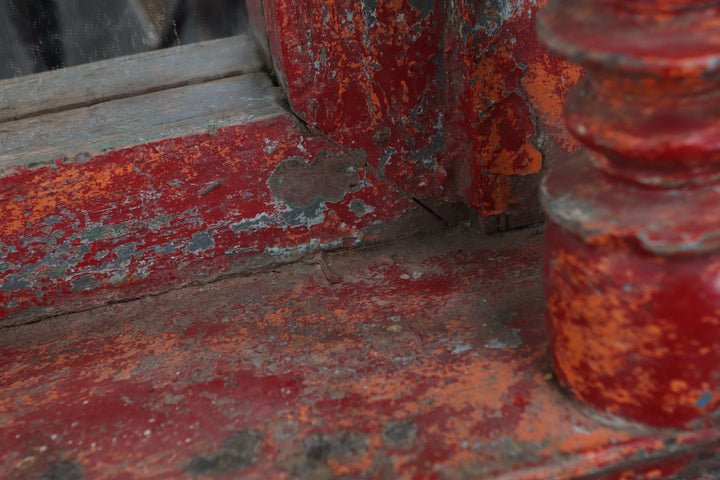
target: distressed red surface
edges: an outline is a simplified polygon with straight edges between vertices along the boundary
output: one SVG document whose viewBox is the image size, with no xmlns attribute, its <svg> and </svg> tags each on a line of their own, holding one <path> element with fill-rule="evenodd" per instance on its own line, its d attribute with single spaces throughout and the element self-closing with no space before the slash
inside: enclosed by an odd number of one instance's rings
<svg viewBox="0 0 720 480">
<path fill-rule="evenodd" d="M 587 66 L 589 75 L 571 92 L 567 107 L 568 128 L 589 147 L 568 157 L 551 169 L 542 187 L 543 202 L 551 219 L 548 228 L 545 270 L 549 328 L 555 368 L 561 382 L 575 398 L 601 411 L 657 426 L 691 428 L 715 423 L 720 406 L 719 346 L 720 290 L 718 279 L 720 260 L 720 197 L 717 188 L 720 159 L 718 145 L 720 67 L 716 59 L 720 51 L 720 8 L 707 2 L 607 2 L 555 0 L 540 15 L 539 30 L 546 43 L 556 51 Z"/>
<path fill-rule="evenodd" d="M 296 125 L 291 116 L 279 116 L 270 120 L 216 130 L 215 134 L 193 135 L 106 153 L 84 163 L 59 160 L 52 165 L 8 172 L 0 180 L 0 317 L 20 313 L 10 323 L 42 314 L 156 293 L 178 285 L 204 281 L 254 266 L 292 260 L 315 250 L 354 245 L 366 240 L 378 240 L 392 230 L 393 223 L 419 206 L 395 191 L 368 169 L 362 156 L 339 148 L 317 136 L 296 131 Z M 290 205 L 272 193 L 268 183 L 276 167 L 289 159 L 306 166 L 286 177 L 286 185 L 309 185 L 317 191 L 317 198 L 306 205 Z M 315 158 L 328 156 L 343 169 L 347 184 L 343 192 L 342 178 L 333 177 L 335 198 L 322 197 L 328 171 L 314 173 Z M 424 211 L 405 232 L 427 222 Z"/>
<path fill-rule="evenodd" d="M 575 149 L 578 145 L 566 133 L 562 124 L 562 99 L 582 74 L 582 69 L 558 59 L 541 47 L 536 38 L 534 21 L 538 8 L 547 2 L 461 2 L 449 14 L 451 27 L 446 36 L 446 73 L 449 89 L 448 153 L 456 165 L 465 165 L 468 170 L 463 178 L 458 178 L 458 186 L 464 198 L 487 215 L 508 215 L 511 224 L 521 225 L 532 220 L 535 190 L 543 164 Z M 532 181 L 518 182 L 518 176 L 532 177 Z M 531 218 L 522 218 L 529 209 Z"/>
<path fill-rule="evenodd" d="M 589 52 L 594 83 L 584 82 L 567 113 L 572 131 L 598 151 L 623 154 L 608 159 L 585 151 L 556 166 L 542 189 L 550 220 L 545 268 L 552 358 L 560 381 L 580 403 L 596 408 L 602 416 L 577 404 L 556 385 L 551 369 L 541 296 L 538 231 L 482 239 L 474 230 L 330 256 L 269 270 L 266 266 L 298 259 L 315 250 L 347 246 L 406 233 L 432 217 L 409 197 L 467 199 L 486 216 L 506 216 L 505 227 L 536 220 L 530 200 L 545 158 L 575 148 L 560 126 L 559 100 L 581 71 L 540 51 L 531 32 L 536 2 L 452 2 L 384 1 L 349 4 L 280 0 L 250 7 L 256 21 L 263 12 L 274 57 L 295 111 L 321 134 L 313 135 L 289 116 L 106 153 L 85 163 L 67 162 L 10 172 L 0 179 L 0 300 L 9 324 L 111 301 L 144 298 L 0 330 L 0 444 L 4 445 L 0 473 L 5 478 L 324 478 L 677 479 L 714 478 L 720 437 L 713 420 L 718 405 L 717 266 L 719 195 L 705 184 L 714 170 L 714 96 L 701 87 L 718 77 L 713 61 L 696 62 L 716 41 L 706 20 L 689 39 L 696 57 L 690 62 L 625 62 L 626 44 L 609 34 L 600 39 L 622 48 Z M 626 14 L 661 10 L 664 28 L 680 2 L 606 2 L 627 24 L 609 31 L 641 39 L 647 19 Z M 553 31 L 591 38 L 577 18 L 605 24 L 603 15 L 591 15 L 597 2 L 555 2 Z M 661 430 L 607 416 L 612 413 L 656 426 L 696 427 L 691 431 Z M 628 77 L 598 75 L 605 62 Z M 667 136 L 640 141 L 660 128 Z M 253 277 L 231 277 L 264 266 Z"/>
<path fill-rule="evenodd" d="M 346 148 L 362 149 L 384 178 L 417 197 L 464 198 L 485 216 L 507 214 L 517 226 L 539 220 L 534 192 L 539 180 L 518 182 L 518 178 L 537 174 L 543 166 L 543 155 L 551 159 L 576 147 L 563 130 L 560 113 L 561 100 L 569 87 L 578 79 L 582 70 L 557 59 L 538 46 L 534 31 L 534 17 L 540 2 L 478 2 L 402 1 L 323 2 L 314 0 L 284 1 L 264 3 L 264 20 L 276 69 L 294 111 L 311 125 L 323 131 Z"/>
<path fill-rule="evenodd" d="M 283 1 L 264 3 L 265 20 L 274 61 L 293 108 L 307 123 L 327 133 L 346 148 L 362 149 L 367 153 L 369 162 L 388 180 L 421 197 L 437 196 L 443 193 L 447 172 L 441 160 L 444 154 L 443 114 L 440 79 L 442 64 L 441 36 L 444 24 L 444 8 L 431 2 L 417 2 L 421 7 L 402 1 L 331 2 L 315 0 Z"/>
<path fill-rule="evenodd" d="M 0 331 L 0 442 L 3 446 L 0 476 L 10 479 L 32 478 L 79 471 L 87 478 L 286 478 L 290 479 L 365 478 L 491 478 L 534 480 L 589 478 L 657 478 L 657 472 L 674 472 L 682 480 L 696 454 L 712 449 L 720 436 L 714 429 L 691 433 L 665 432 L 619 424 L 606 424 L 577 407 L 557 386 L 550 373 L 540 279 L 540 231 L 528 231 L 488 238 L 467 230 L 379 248 L 328 255 L 331 270 L 343 280 L 331 285 L 317 266 L 299 263 L 249 277 L 235 278 Z"/>
</svg>

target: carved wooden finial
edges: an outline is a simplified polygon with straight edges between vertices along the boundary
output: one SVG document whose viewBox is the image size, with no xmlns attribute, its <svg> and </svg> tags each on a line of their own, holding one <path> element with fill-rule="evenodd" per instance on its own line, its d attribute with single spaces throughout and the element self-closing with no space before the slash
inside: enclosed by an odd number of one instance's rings
<svg viewBox="0 0 720 480">
<path fill-rule="evenodd" d="M 565 111 L 569 131 L 587 146 L 551 166 L 540 193 L 549 218 L 546 239 L 545 277 L 548 308 L 547 318 L 556 372 L 562 384 L 580 401 L 600 411 L 657 426 L 695 427 L 720 411 L 720 1 L 643 0 L 553 0 L 539 13 L 539 36 L 551 50 L 586 67 L 586 76 L 569 95 Z"/>
</svg>

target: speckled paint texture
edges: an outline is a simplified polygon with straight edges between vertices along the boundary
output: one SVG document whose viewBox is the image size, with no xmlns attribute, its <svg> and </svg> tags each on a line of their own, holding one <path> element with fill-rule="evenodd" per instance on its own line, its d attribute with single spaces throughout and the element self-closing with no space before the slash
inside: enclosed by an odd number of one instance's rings
<svg viewBox="0 0 720 480">
<path fill-rule="evenodd" d="M 60 160 L 51 165 L 12 170 L 0 178 L 0 317 L 14 316 L 4 323 L 22 321 L 34 316 L 152 294 L 178 285 L 206 282 L 221 275 L 275 263 L 291 261 L 318 250 L 350 246 L 383 238 L 404 215 L 414 220 L 404 233 L 422 224 L 434 226 L 437 220 L 377 177 L 361 152 L 343 150 L 319 137 L 308 133 L 288 114 L 267 120 L 105 153 L 85 162 Z"/>
<path fill-rule="evenodd" d="M 332 478 L 405 479 L 602 480 L 667 478 L 697 480 L 688 462 L 701 451 L 709 462 L 720 435 L 715 429 L 681 433 L 606 422 L 575 405 L 555 382 L 547 350 L 540 271 L 541 231 L 528 230 L 493 238 L 462 230 L 377 248 L 327 254 L 327 263 L 339 280 L 331 284 L 320 267 L 302 262 L 247 277 L 239 277 L 0 331 L 0 444 L 0 477 L 7 479 L 44 478 L 82 479 L 147 478 L 159 479 L 182 478 L 323 480 Z"/>
<path fill-rule="evenodd" d="M 310 125 L 319 129 L 347 148 L 358 148 L 367 152 L 369 162 L 388 180 L 421 197 L 437 196 L 443 193 L 447 175 L 446 165 L 442 164 L 445 148 L 444 126 L 440 85 L 442 78 L 442 46 L 440 42 L 444 21 L 444 10 L 433 2 L 371 1 L 348 2 L 305 0 L 294 2 L 264 2 L 265 21 L 274 62 L 293 109 Z"/>
<path fill-rule="evenodd" d="M 303 122 L 284 117 L 107 152 L 96 151 L 70 159 L 44 158 L 30 168 L 9 169 L 0 180 L 0 317 L 21 314 L 26 319 L 58 312 L 53 306 L 62 300 L 68 310 L 155 293 L 174 286 L 207 281 L 220 275 L 298 258 L 313 251 L 346 246 L 445 224 L 414 201 L 467 201 L 485 217 L 500 217 L 486 229 L 499 230 L 539 221 L 535 190 L 544 155 L 551 157 L 574 146 L 563 139 L 556 108 L 564 89 L 575 81 L 580 72 L 539 50 L 531 29 L 537 5 L 533 2 L 475 4 L 460 2 L 452 9 L 442 1 L 406 1 L 252 3 L 250 9 L 256 29 L 266 25 L 270 51 L 291 105 Z M 83 295 L 90 291 L 100 293 L 95 300 Z"/>
<path fill-rule="evenodd" d="M 561 162 L 553 158 L 576 147 L 561 127 L 560 99 L 582 72 L 540 50 L 532 32 L 535 15 L 544 2 L 396 0 L 351 2 L 280 1 L 249 4 L 254 27 L 266 33 L 279 77 L 300 120 L 286 114 L 172 139 L 6 170 L 0 180 L 0 441 L 0 477 L 12 479 L 219 478 L 323 480 L 334 478 L 557 480 L 716 480 L 720 474 L 720 434 L 714 422 L 718 401 L 718 253 L 720 198 L 710 182 L 717 171 L 715 99 L 704 87 L 718 79 L 717 63 L 655 63 L 651 75 L 628 56 L 589 55 L 591 70 L 609 59 L 612 68 L 629 69 L 630 82 L 602 75 L 576 89 L 568 114 L 570 129 L 598 152 L 622 152 L 612 159 L 583 151 Z M 542 296 L 540 230 L 527 230 L 491 237 L 470 228 L 366 249 L 368 243 L 448 223 L 416 201 L 466 200 L 499 230 L 538 220 L 535 192 L 539 173 L 554 164 L 541 192 L 549 217 L 544 270 L 548 310 Z M 681 4 L 678 0 L 622 2 L 604 2 L 634 21 L 616 30 L 634 40 L 650 17 L 666 29 Z M 554 1 L 555 31 L 593 40 L 568 14 L 603 23 L 594 0 Z M 689 38 L 716 53 L 716 27 L 708 14 Z M 329 254 L 314 253 L 340 247 L 356 248 Z M 669 138 L 686 142 L 666 150 Z M 654 102 L 628 102 L 650 94 Z"/>
<path fill-rule="evenodd" d="M 566 114 L 569 130 L 588 146 L 554 165 L 542 186 L 542 199 L 549 216 L 545 269 L 549 328 L 555 367 L 561 382 L 573 396 L 596 410 L 656 426 L 690 428 L 716 423 L 720 407 L 720 334 L 720 291 L 719 192 L 720 152 L 718 148 L 720 55 L 720 9 L 704 1 L 610 2 L 555 0 L 540 15 L 539 34 L 552 49 L 588 67 L 588 76 L 576 85 L 568 100 Z"/>
<path fill-rule="evenodd" d="M 295 113 L 345 147 L 362 149 L 382 177 L 418 198 L 439 197 L 465 199 L 486 217 L 505 215 L 505 227 L 530 223 L 540 218 L 535 194 L 544 159 L 552 159 L 577 147 L 565 134 L 560 116 L 563 96 L 581 75 L 581 69 L 556 59 L 539 46 L 534 34 L 534 18 L 539 5 L 536 1 L 502 2 L 383 1 L 342 2 L 284 1 L 263 3 L 264 18 L 255 24 L 265 25 L 275 66 Z M 257 17 L 261 9 L 251 8 Z"/>
<path fill-rule="evenodd" d="M 537 42 L 535 30 L 535 15 L 545 1 L 497 1 L 484 2 L 461 1 L 447 14 L 450 27 L 445 35 L 446 71 L 449 92 L 448 107 L 448 156 L 458 172 L 455 188 L 486 216 L 500 216 L 504 229 L 537 221 L 540 216 L 537 209 L 537 187 L 542 169 L 560 156 L 577 148 L 577 144 L 565 131 L 562 119 L 562 105 L 565 94 L 582 75 L 582 69 L 559 59 L 551 54 Z"/>
</svg>

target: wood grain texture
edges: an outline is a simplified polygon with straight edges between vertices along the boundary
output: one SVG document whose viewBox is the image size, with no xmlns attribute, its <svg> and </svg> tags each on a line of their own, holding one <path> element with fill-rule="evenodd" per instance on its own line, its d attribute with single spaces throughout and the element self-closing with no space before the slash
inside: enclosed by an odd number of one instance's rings
<svg viewBox="0 0 720 480">
<path fill-rule="evenodd" d="M 175 88 L 133 97 L 106 102 L 91 106 L 24 119 L 0 124 L 0 175 L 17 166 L 39 163 L 47 163 L 59 158 L 91 158 L 101 152 L 176 137 L 201 133 L 212 133 L 221 127 L 240 124 L 285 113 L 284 109 L 276 103 L 278 91 L 265 74 L 249 74 L 202 84 Z"/>
<path fill-rule="evenodd" d="M 258 72 L 264 64 L 253 40 L 246 35 L 238 36 L 96 62 L 59 70 L 7 80 L 0 82 L 0 122 L 99 103 L 108 100 L 133 96 L 153 91 L 246 73 Z"/>
</svg>

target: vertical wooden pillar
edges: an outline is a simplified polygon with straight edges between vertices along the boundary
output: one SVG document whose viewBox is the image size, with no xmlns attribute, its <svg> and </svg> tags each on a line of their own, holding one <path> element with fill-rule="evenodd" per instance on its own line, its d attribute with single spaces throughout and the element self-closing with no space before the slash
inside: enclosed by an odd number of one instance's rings
<svg viewBox="0 0 720 480">
<path fill-rule="evenodd" d="M 556 373 L 561 383 L 575 398 L 601 412 L 662 427 L 696 427 L 720 414 L 720 1 L 663 0 L 553 0 L 539 14 L 539 36 L 551 50 L 585 66 L 588 75 L 570 93 L 565 110 L 568 129 L 587 147 L 554 164 L 546 177 L 540 194 L 549 219 L 546 237 L 545 273 L 549 331 Z"/>
</svg>

